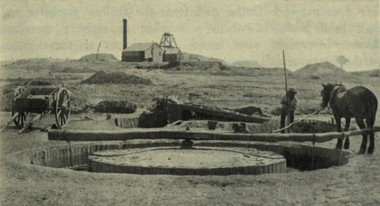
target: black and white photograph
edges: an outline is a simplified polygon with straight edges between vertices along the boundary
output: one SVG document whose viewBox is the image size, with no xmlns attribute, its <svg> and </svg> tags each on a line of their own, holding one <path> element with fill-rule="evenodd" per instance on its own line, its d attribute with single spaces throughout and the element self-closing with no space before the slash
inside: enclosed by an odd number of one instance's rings
<svg viewBox="0 0 380 206">
<path fill-rule="evenodd" d="M 162 206 L 312 206 L 329 205 L 371 206 L 380 205 L 380 0 L 357 1 L 353 0 L 260 0 L 254 1 L 230 0 L 13 0 L 1 1 L 0 50 L 0 205 L 93 206 Z"/>
</svg>

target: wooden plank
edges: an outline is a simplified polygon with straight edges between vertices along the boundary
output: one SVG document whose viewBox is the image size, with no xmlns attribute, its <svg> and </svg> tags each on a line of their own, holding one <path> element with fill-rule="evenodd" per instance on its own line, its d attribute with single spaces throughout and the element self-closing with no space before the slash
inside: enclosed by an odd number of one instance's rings
<svg viewBox="0 0 380 206">
<path fill-rule="evenodd" d="M 257 123 L 263 123 L 268 121 L 272 118 L 262 117 L 249 116 L 247 115 L 234 113 L 226 111 L 222 111 L 214 110 L 206 108 L 200 108 L 196 106 L 190 105 L 180 105 L 181 110 L 184 111 L 182 110 L 192 111 L 198 113 L 210 115 L 233 119 L 236 121 L 250 122 Z M 171 106 L 175 104 L 169 104 Z"/>
<path fill-rule="evenodd" d="M 205 131 L 180 131 L 158 128 L 152 129 L 141 129 L 119 130 L 74 130 L 56 130 L 52 129 L 48 130 L 48 139 L 51 140 L 78 141 L 122 141 L 134 139 L 178 139 L 201 140 L 229 140 L 250 141 L 271 142 L 288 141 L 303 142 L 307 141 L 324 142 L 329 141 L 333 139 L 351 136 L 359 135 L 365 132 L 372 131 L 368 129 L 353 131 L 338 133 L 340 132 L 319 133 L 315 134 L 295 133 L 280 134 L 276 133 L 250 134 L 232 133 L 225 133 L 203 130 Z M 380 132 L 380 127 L 375 127 L 371 130 L 375 132 Z"/>
</svg>

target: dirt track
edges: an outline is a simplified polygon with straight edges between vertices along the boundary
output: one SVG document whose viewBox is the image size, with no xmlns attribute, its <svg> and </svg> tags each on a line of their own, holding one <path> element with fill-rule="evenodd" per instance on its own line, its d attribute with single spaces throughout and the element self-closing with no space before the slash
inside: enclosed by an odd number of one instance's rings
<svg viewBox="0 0 380 206">
<path fill-rule="evenodd" d="M 47 133 L 38 130 L 49 123 L 55 118 L 51 116 L 41 121 L 32 132 L 19 135 L 14 127 L 1 134 L 1 205 L 8 205 L 380 205 L 380 150 L 379 132 L 376 136 L 375 154 L 371 155 L 356 155 L 361 141 L 361 137 L 351 137 L 351 152 L 353 152 L 347 165 L 314 171 L 300 172 L 296 171 L 282 174 L 273 174 L 254 176 L 242 176 L 238 175 L 224 176 L 171 176 L 159 175 L 151 176 L 143 175 L 90 173 L 65 169 L 56 169 L 38 166 L 29 164 L 29 155 L 31 150 L 68 144 L 64 142 L 48 141 Z M 135 85 L 121 88 L 114 85 L 68 85 L 76 88 L 71 92 L 84 93 L 92 99 L 105 98 L 122 98 L 127 93 L 129 99 L 138 102 L 147 102 L 154 96 L 173 94 L 186 96 L 194 102 L 227 107 L 251 104 L 261 107 L 265 113 L 278 106 L 277 101 L 282 92 L 281 75 L 265 75 L 258 78 L 251 76 L 233 76 L 221 75 L 189 74 L 178 72 L 172 72 L 158 78 L 155 87 Z M 290 77 L 290 83 L 298 88 L 300 99 L 304 108 L 319 106 L 319 97 L 320 83 L 328 80 L 323 80 L 312 82 L 307 78 L 301 79 Z M 70 120 L 77 120 L 86 117 L 104 119 L 105 115 L 87 113 L 72 116 Z M 378 79 L 372 78 L 366 85 L 380 97 Z M 334 148 L 336 142 L 333 141 L 315 145 L 319 147 Z M 96 124 L 91 124 L 93 129 L 110 128 L 99 120 Z M 347 87 L 359 84 L 365 80 L 359 78 L 351 81 L 347 80 Z M 9 118 L 10 113 L 1 113 L 1 119 Z M 380 125 L 379 111 L 376 125 Z M 189 95 L 190 92 L 201 96 Z"/>
</svg>

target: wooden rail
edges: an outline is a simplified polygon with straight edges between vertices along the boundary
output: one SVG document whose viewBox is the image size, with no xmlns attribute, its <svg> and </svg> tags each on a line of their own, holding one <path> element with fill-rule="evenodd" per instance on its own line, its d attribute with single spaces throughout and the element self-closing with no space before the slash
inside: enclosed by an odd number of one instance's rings
<svg viewBox="0 0 380 206">
<path fill-rule="evenodd" d="M 330 140 L 343 137 L 359 135 L 365 132 L 373 131 L 374 132 L 380 132 L 380 127 L 376 127 L 371 130 L 369 129 L 345 132 L 340 132 L 318 133 L 314 134 L 296 133 L 280 134 L 274 133 L 252 134 L 231 133 L 203 130 L 191 130 L 187 131 L 181 130 L 172 130 L 160 128 L 148 129 L 141 129 L 113 130 L 109 131 L 105 130 L 100 130 L 96 131 L 92 130 L 60 130 L 50 129 L 48 132 L 48 140 L 75 141 L 122 141 L 136 139 L 178 139 L 201 140 L 230 140 L 249 141 L 272 142 L 286 141 L 303 142 L 309 141 L 318 143 L 330 141 Z"/>
</svg>

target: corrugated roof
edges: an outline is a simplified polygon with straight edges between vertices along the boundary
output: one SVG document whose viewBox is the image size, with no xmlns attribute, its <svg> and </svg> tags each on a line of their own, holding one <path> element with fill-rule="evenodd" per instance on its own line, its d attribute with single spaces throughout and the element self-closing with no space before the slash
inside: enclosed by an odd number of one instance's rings
<svg viewBox="0 0 380 206">
<path fill-rule="evenodd" d="M 152 43 L 136 43 L 132 45 L 123 50 L 124 51 L 144 51 L 152 46 Z M 153 44 L 155 44 L 154 42 Z"/>
<path fill-rule="evenodd" d="M 181 51 L 180 50 L 179 48 L 168 48 L 167 50 L 166 48 L 165 54 L 177 54 Z"/>
</svg>

